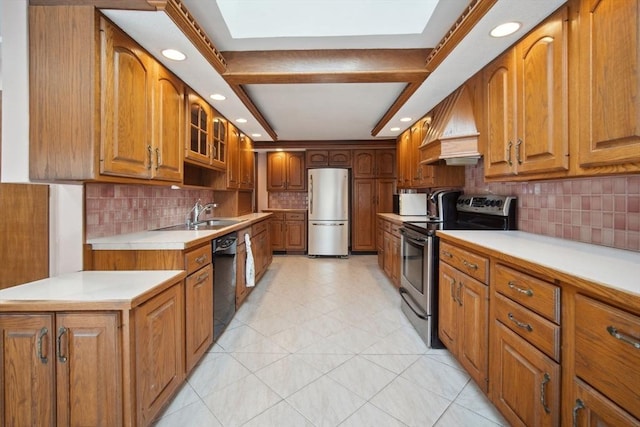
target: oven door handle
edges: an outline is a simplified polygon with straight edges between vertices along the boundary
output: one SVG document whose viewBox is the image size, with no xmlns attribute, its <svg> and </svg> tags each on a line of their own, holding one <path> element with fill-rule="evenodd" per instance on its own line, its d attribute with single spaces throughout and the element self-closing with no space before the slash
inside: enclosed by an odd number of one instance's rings
<svg viewBox="0 0 640 427">
<path fill-rule="evenodd" d="M 399 290 L 401 297 L 405 302 L 410 309 L 420 318 L 426 320 L 428 319 L 426 313 L 418 308 L 407 290 L 401 287 Z"/>
<path fill-rule="evenodd" d="M 425 238 L 420 238 L 420 240 L 417 240 L 419 239 L 413 236 L 417 236 L 416 235 L 412 233 L 411 234 L 407 232 L 405 228 L 400 228 L 399 230 L 400 232 L 407 241 L 416 245 L 423 247 L 425 247 L 426 243 L 425 240 L 429 237 Z"/>
</svg>

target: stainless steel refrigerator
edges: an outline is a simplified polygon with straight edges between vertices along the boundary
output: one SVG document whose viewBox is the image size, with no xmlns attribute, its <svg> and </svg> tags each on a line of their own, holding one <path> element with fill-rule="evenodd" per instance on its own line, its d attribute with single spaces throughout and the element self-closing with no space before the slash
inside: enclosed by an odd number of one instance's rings
<svg viewBox="0 0 640 427">
<path fill-rule="evenodd" d="M 348 256 L 349 226 L 348 169 L 329 168 L 321 169 L 308 169 L 308 256 L 322 255 L 331 256 Z"/>
</svg>

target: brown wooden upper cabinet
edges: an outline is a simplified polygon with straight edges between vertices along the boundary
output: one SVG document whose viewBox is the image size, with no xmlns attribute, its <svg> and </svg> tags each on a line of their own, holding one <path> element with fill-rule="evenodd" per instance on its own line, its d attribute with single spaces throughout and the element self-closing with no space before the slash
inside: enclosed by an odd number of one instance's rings
<svg viewBox="0 0 640 427">
<path fill-rule="evenodd" d="M 220 170 L 225 170 L 227 161 L 227 121 L 214 109 L 197 94 L 189 89 L 187 97 L 188 101 L 189 132 L 188 140 L 185 146 L 185 161 Z"/>
<path fill-rule="evenodd" d="M 396 155 L 396 150 L 353 150 L 353 174 L 354 178 L 391 178 L 395 177 Z"/>
<path fill-rule="evenodd" d="M 306 150 L 306 168 L 323 167 L 351 167 L 351 150 Z"/>
<path fill-rule="evenodd" d="M 568 105 L 568 74 L 567 70 L 568 52 L 567 9 L 566 6 L 551 16 L 516 45 L 484 69 L 485 89 L 486 128 L 488 144 L 485 157 L 485 177 L 496 177 L 523 174 L 541 174 L 556 173 L 557 177 L 565 174 L 569 166 Z"/>
<path fill-rule="evenodd" d="M 117 177 L 176 182 L 182 181 L 183 170 L 184 118 L 184 88 L 182 82 L 166 70 L 129 37 L 105 19 L 97 16 L 94 7 L 63 7 L 29 6 L 30 66 L 30 177 L 34 180 L 112 180 Z"/>
<path fill-rule="evenodd" d="M 243 189 L 254 189 L 254 166 L 255 162 L 254 160 L 253 141 L 247 136 L 241 133 L 238 147 L 239 151 L 239 174 L 240 188 Z"/>
<path fill-rule="evenodd" d="M 640 38 L 639 2 L 632 0 L 610 0 L 590 1 L 582 0 L 579 9 L 579 72 L 577 76 L 579 92 L 578 96 L 579 148 L 579 163 L 580 167 L 614 166 L 601 171 L 605 173 L 640 171 L 640 99 L 637 95 L 637 90 L 640 85 L 640 75 L 638 68 L 640 57 Z"/>
<path fill-rule="evenodd" d="M 267 191 L 306 191 L 305 160 L 305 152 L 269 152 L 267 155 Z"/>
</svg>

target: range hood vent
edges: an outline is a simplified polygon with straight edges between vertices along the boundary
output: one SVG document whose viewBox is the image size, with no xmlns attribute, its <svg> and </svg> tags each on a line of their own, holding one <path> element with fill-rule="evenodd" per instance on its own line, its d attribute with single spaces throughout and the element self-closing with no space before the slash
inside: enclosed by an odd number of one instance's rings
<svg viewBox="0 0 640 427">
<path fill-rule="evenodd" d="M 437 105 L 428 115 L 431 119 L 431 123 L 419 148 L 421 153 L 421 164 L 427 164 L 440 163 L 444 160 L 447 164 L 458 165 L 475 164 L 481 155 L 478 149 L 478 139 L 479 133 L 476 126 L 471 99 L 467 87 L 463 85 Z"/>
</svg>

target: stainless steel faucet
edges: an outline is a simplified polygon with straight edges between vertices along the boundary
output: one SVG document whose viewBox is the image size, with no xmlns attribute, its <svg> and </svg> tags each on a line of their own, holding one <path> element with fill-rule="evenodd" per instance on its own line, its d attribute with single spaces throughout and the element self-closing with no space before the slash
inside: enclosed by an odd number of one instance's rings
<svg viewBox="0 0 640 427">
<path fill-rule="evenodd" d="M 188 226 L 194 225 L 200 221 L 200 215 L 205 212 L 211 211 L 212 209 L 217 207 L 217 203 L 209 203 L 202 205 L 201 201 L 202 200 L 198 199 L 195 204 L 188 213 L 187 216 L 186 222 Z"/>
</svg>

